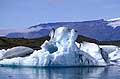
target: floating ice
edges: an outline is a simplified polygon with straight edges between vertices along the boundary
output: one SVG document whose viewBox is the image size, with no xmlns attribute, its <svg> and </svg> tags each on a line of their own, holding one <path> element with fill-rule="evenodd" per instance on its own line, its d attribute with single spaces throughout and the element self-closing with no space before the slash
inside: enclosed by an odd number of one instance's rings
<svg viewBox="0 0 120 79">
<path fill-rule="evenodd" d="M 120 48 L 118 46 L 110 45 L 100 45 L 100 49 L 101 48 L 107 53 L 108 53 L 109 58 L 110 62 L 110 64 L 119 65 L 120 65 Z"/>
<path fill-rule="evenodd" d="M 109 61 L 109 58 L 107 56 L 108 54 L 103 51 L 99 46 L 100 45 L 94 44 L 96 43 L 83 42 L 81 43 L 80 44 L 80 50 L 81 50 L 87 53 L 95 59 L 98 63 L 100 65 L 105 64 L 103 65 L 108 64 L 110 63 L 105 61 Z"/>
<path fill-rule="evenodd" d="M 32 54 L 34 51 L 34 50 L 28 47 L 20 46 L 16 46 L 18 47 L 14 47 L 8 50 L 3 54 L 1 55 L 3 55 L 0 59 L 3 59 L 17 57 L 24 57 L 24 56 Z"/>
<path fill-rule="evenodd" d="M 7 51 L 3 49 L 1 50 L 0 51 L 0 60 L 6 52 Z"/>
<path fill-rule="evenodd" d="M 80 43 L 75 42 L 75 41 L 77 37 L 77 33 L 74 29 L 70 29 L 66 27 L 61 27 L 54 30 L 52 31 L 50 35 L 51 35 L 51 39 L 48 41 L 46 40 L 41 47 L 42 49 L 37 51 L 36 49 L 31 55 L 24 57 L 16 57 L 9 59 L 4 59 L 0 61 L 0 64 L 3 65 L 9 65 L 26 66 L 42 66 L 40 67 L 49 66 L 105 66 L 110 64 L 109 60 L 108 53 L 99 47 L 97 44 L 85 42 L 78 44 Z"/>
<path fill-rule="evenodd" d="M 109 54 L 119 49 L 119 47 L 118 46 L 110 45 L 99 45 L 100 49 L 101 48 Z"/>
</svg>

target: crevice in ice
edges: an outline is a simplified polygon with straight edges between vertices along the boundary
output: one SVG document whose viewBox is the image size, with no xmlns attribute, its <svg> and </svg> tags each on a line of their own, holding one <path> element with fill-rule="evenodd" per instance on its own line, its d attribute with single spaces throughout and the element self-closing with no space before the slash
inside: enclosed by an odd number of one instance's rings
<svg viewBox="0 0 120 79">
<path fill-rule="evenodd" d="M 58 50 L 57 46 L 56 46 L 52 44 L 46 44 L 46 50 L 51 54 L 57 51 L 58 51 Z"/>
<path fill-rule="evenodd" d="M 109 57 L 107 52 L 106 52 L 101 48 L 100 47 L 100 52 L 102 57 L 107 64 L 111 64 L 110 63 Z"/>
</svg>

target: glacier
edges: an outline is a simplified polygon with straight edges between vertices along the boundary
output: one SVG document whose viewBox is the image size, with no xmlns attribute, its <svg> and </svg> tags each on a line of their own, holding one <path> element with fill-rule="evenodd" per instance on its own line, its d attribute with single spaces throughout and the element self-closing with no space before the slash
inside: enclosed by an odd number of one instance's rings
<svg viewBox="0 0 120 79">
<path fill-rule="evenodd" d="M 55 30 L 53 29 L 50 34 L 51 39 L 50 40 L 46 40 L 41 46 L 41 50 L 34 50 L 34 52 L 28 56 L 22 57 L 17 57 L 17 56 L 12 58 L 6 59 L 1 60 L 0 62 L 0 66 L 7 65 L 9 65 L 14 66 L 12 65 L 19 66 L 29 66 L 42 67 L 46 67 L 63 66 L 105 66 L 113 64 L 115 65 L 119 65 L 120 59 L 120 48 L 117 46 L 102 45 L 98 45 L 94 43 L 91 43 L 83 41 L 84 42 L 78 43 L 77 44 L 76 39 L 78 35 L 77 31 L 73 29 L 71 29 L 67 27 L 60 27 Z M 3 49 L 4 50 L 0 50 L 0 59 L 8 51 Z"/>
</svg>

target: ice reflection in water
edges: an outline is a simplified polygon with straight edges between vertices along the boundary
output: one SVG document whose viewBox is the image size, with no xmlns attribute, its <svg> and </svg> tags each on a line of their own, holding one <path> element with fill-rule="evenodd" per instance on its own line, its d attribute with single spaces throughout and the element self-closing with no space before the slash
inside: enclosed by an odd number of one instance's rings
<svg viewBox="0 0 120 79">
<path fill-rule="evenodd" d="M 80 67 L 74 68 L 76 67 L 72 68 L 18 68 L 4 67 L 0 67 L 0 79 L 119 79 L 120 77 L 120 68 L 118 67 Z"/>
</svg>

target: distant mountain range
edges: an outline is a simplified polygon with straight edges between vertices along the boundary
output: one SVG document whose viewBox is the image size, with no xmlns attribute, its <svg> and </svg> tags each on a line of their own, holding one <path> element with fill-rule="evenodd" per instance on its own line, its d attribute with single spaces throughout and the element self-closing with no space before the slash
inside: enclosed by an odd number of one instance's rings
<svg viewBox="0 0 120 79">
<path fill-rule="evenodd" d="M 62 26 L 72 28 L 77 30 L 79 35 L 81 35 L 91 38 L 101 41 L 107 41 L 120 40 L 120 18 L 115 18 L 117 19 L 103 20 L 105 19 L 95 20 L 90 21 L 74 22 L 62 22 L 50 23 L 40 24 L 27 28 L 27 30 L 31 30 L 29 32 L 19 33 L 20 32 L 11 33 L 7 34 L 6 37 L 11 38 L 37 38 L 45 36 L 47 36 L 52 28 L 57 28 Z"/>
</svg>

